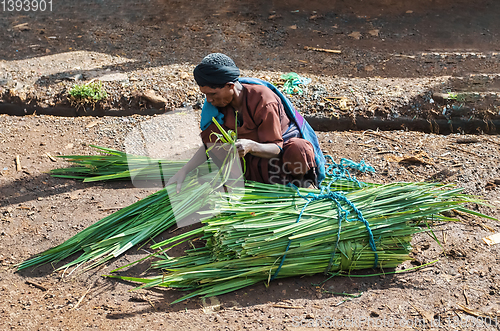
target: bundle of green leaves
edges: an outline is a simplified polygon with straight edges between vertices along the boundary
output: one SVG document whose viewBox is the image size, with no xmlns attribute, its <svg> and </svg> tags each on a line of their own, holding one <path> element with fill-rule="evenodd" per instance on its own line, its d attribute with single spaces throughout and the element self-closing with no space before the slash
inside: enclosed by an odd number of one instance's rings
<svg viewBox="0 0 500 331">
<path fill-rule="evenodd" d="M 90 146 L 105 154 L 103 155 L 64 155 L 59 157 L 77 165 L 72 167 L 54 169 L 50 171 L 51 176 L 62 178 L 79 179 L 88 182 L 116 180 L 131 180 L 164 181 L 173 175 L 187 163 L 187 161 L 171 161 L 158 159 L 154 159 L 144 156 L 128 154 L 117 150 L 93 145 Z"/>
<path fill-rule="evenodd" d="M 174 189 L 175 183 L 147 197 L 102 219 L 59 245 L 41 253 L 17 265 L 19 270 L 47 263 L 57 263 L 78 252 L 79 256 L 57 268 L 59 270 L 71 267 L 82 267 L 83 271 L 91 269 L 121 255 L 135 245 L 151 239 L 198 211 L 209 202 L 221 198 L 216 192 L 229 180 L 229 170 L 236 159 L 227 157 L 222 168 L 211 171 L 210 161 L 192 172 L 187 178 L 181 192 L 177 193 Z M 186 162 L 173 162 L 132 155 L 103 147 L 91 146 L 107 153 L 104 155 L 75 155 L 63 157 L 81 166 L 52 170 L 52 176 L 68 178 L 83 179 L 87 182 L 101 180 L 140 178 L 147 180 L 156 180 L 160 179 L 164 182 L 181 168 Z M 231 138 L 225 142 L 234 150 L 235 135 L 230 136 L 221 128 L 223 135 Z"/>
<path fill-rule="evenodd" d="M 429 222 L 454 221 L 442 213 L 453 209 L 472 214 L 487 217 L 462 207 L 463 203 L 482 203 L 478 199 L 462 194 L 460 189 L 433 183 L 399 183 L 383 185 L 367 185 L 360 188 L 347 181 L 342 180 L 331 184 L 332 192 L 341 192 L 345 199 L 314 199 L 321 191 L 248 182 L 244 189 L 235 189 L 224 197 L 227 202 L 218 205 L 219 216 L 206 219 L 203 227 L 152 246 L 161 250 L 165 255 L 158 254 L 159 259 L 153 263 L 154 268 L 163 269 L 160 275 L 150 278 L 141 278 L 122 276 L 109 276 L 144 283 L 140 288 L 156 286 L 176 288 L 193 291 L 175 302 L 196 296 L 211 296 L 230 292 L 260 282 L 269 282 L 271 279 L 319 273 L 348 273 L 355 270 L 377 267 L 383 270 L 396 267 L 402 262 L 409 259 L 410 242 L 414 234 L 428 229 Z M 186 255 L 176 258 L 166 255 L 169 246 L 191 238 L 206 240 L 206 246 L 186 251 Z M 375 242 L 375 252 L 370 244 L 371 237 Z"/>
<path fill-rule="evenodd" d="M 159 257 L 153 264 L 153 268 L 162 269 L 161 275 L 150 278 L 111 276 L 145 284 L 139 288 L 158 286 L 177 288 L 193 291 L 175 302 L 195 296 L 210 296 L 229 292 L 259 282 L 268 282 L 272 279 L 323 272 L 334 274 L 375 267 L 384 270 L 395 267 L 409 258 L 411 237 L 417 232 L 428 231 L 433 234 L 429 223 L 455 220 L 442 214 L 452 209 L 484 217 L 489 217 L 467 209 L 463 205 L 469 203 L 484 203 L 478 199 L 461 193 L 461 189 L 434 183 L 398 183 L 383 185 L 361 183 L 349 177 L 338 180 L 338 176 L 327 177 L 320 190 L 247 182 L 244 186 L 220 191 L 221 186 L 228 183 L 232 166 L 237 160 L 235 150 L 236 133 L 226 132 L 220 127 L 221 132 L 216 138 L 230 153 L 217 173 L 192 173 L 182 191 L 178 194 L 165 188 L 148 197 L 105 218 L 56 247 L 50 249 L 18 265 L 18 269 L 61 261 L 80 251 L 78 257 L 58 268 L 79 267 L 88 270 L 124 253 L 135 245 L 150 239 L 174 225 L 181 219 L 196 212 L 206 216 L 202 227 L 150 246 L 158 251 L 153 255 Z M 131 155 L 110 149 L 94 146 L 108 154 L 97 156 L 66 156 L 68 160 L 80 166 L 71 168 L 54 170 L 52 176 L 83 179 L 87 181 L 139 178 L 167 181 L 165 177 L 173 175 L 186 162 L 172 162 Z M 167 255 L 168 249 L 180 243 L 195 239 L 205 241 L 206 246 L 186 251 L 185 255 L 175 258 Z M 211 206 L 205 213 L 199 209 L 206 205 Z M 158 168 L 166 170 L 159 173 Z"/>
<path fill-rule="evenodd" d="M 197 211 L 206 204 L 211 197 L 212 188 L 207 182 L 200 185 L 197 180 L 193 180 L 178 194 L 171 190 L 169 191 L 165 188 L 100 220 L 59 245 L 41 253 L 36 256 L 17 265 L 17 269 L 19 270 L 47 263 L 56 263 L 69 257 L 78 252 L 79 256 L 59 267 L 56 270 L 82 266 L 83 271 L 91 269 L 119 256 L 135 245 L 146 241 L 168 229 L 187 216 Z"/>
</svg>

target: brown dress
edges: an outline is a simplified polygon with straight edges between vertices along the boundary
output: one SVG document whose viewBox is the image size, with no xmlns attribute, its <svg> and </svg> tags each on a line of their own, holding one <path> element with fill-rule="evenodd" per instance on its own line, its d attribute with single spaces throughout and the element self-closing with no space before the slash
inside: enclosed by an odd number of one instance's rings
<svg viewBox="0 0 500 331">
<path fill-rule="evenodd" d="M 295 137 L 283 142 L 283 135 L 290 125 L 290 121 L 278 96 L 265 86 L 249 84 L 243 84 L 243 100 L 242 107 L 238 110 L 236 119 L 236 111 L 230 105 L 218 110 L 224 114 L 224 122 L 222 126 L 225 130 L 234 130 L 237 122 L 237 138 L 248 139 L 261 143 L 273 143 L 279 146 L 282 151 L 279 157 L 271 159 L 257 157 L 249 153 L 245 157 L 246 164 L 245 179 L 265 183 L 284 183 L 292 182 L 298 186 L 305 186 L 301 181 L 306 173 L 313 170 L 315 166 L 313 146 L 307 140 Z M 200 134 L 204 144 L 214 143 L 216 139 L 212 132 L 220 133 L 218 129 L 213 123 Z M 217 156 L 211 155 L 217 164 Z"/>
</svg>

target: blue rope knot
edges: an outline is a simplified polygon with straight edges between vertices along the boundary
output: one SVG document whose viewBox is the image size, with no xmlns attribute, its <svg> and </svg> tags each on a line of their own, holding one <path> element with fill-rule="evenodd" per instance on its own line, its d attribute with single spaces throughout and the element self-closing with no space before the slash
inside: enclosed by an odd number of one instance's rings
<svg viewBox="0 0 500 331">
<path fill-rule="evenodd" d="M 320 192 L 316 193 L 310 192 L 305 195 L 301 194 L 299 190 L 295 185 L 288 183 L 287 186 L 294 188 L 298 196 L 307 201 L 301 210 L 297 219 L 296 224 L 300 221 L 304 211 L 311 202 L 324 199 L 329 199 L 336 203 L 338 218 L 338 230 L 336 243 L 327 268 L 324 272 L 330 271 L 340 240 L 341 227 L 343 220 L 348 221 L 347 216 L 351 213 L 342 206 L 341 202 L 346 203 L 356 215 L 356 220 L 364 223 L 368 233 L 369 239 L 369 244 L 375 256 L 374 267 L 378 266 L 378 256 L 374 238 L 372 231 L 368 222 L 363 216 L 360 210 L 340 191 L 332 191 L 331 188 L 332 183 L 342 178 L 347 179 L 356 183 L 362 188 L 362 185 L 355 177 L 350 175 L 347 167 L 361 171 L 375 171 L 374 168 L 368 165 L 363 161 L 356 163 L 347 159 L 341 159 L 340 164 L 335 163 L 330 155 L 325 155 L 332 163 L 327 164 L 327 174 L 333 178 L 328 185 L 320 185 Z M 287 253 L 293 240 L 289 240 L 279 266 L 271 278 L 272 281 L 277 277 L 285 261 Z"/>
</svg>

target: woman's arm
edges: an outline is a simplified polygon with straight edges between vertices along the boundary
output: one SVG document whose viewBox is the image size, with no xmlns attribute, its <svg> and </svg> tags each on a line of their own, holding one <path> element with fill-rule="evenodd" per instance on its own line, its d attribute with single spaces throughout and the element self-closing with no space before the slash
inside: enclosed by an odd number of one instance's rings
<svg viewBox="0 0 500 331">
<path fill-rule="evenodd" d="M 206 150 L 204 145 L 202 145 L 189 161 L 173 176 L 167 182 L 166 186 L 169 186 L 170 184 L 177 183 L 177 187 L 175 188 L 179 194 L 181 186 L 184 181 L 187 174 L 202 164 L 207 160 Z"/>
<path fill-rule="evenodd" d="M 279 156 L 281 151 L 280 147 L 275 143 L 259 143 L 252 140 L 246 139 L 238 139 L 235 144 L 238 151 L 240 157 L 244 157 L 245 155 L 249 153 L 255 156 L 268 159 L 274 158 Z"/>
</svg>

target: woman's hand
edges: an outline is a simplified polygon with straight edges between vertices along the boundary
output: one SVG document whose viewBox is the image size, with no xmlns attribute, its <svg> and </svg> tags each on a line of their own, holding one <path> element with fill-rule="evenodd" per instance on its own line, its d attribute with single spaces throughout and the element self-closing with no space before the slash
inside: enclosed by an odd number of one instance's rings
<svg viewBox="0 0 500 331">
<path fill-rule="evenodd" d="M 179 193 L 182 185 L 188 173 L 189 173 L 207 160 L 207 156 L 205 150 L 205 145 L 201 145 L 193 157 L 189 160 L 187 164 L 182 167 L 175 175 L 168 180 L 166 187 L 172 184 L 177 183 L 176 189 L 177 193 Z"/>
<path fill-rule="evenodd" d="M 247 139 L 237 139 L 236 143 L 235 141 L 235 146 L 238 152 L 239 157 L 244 157 L 246 154 L 251 153 L 254 151 L 255 141 Z"/>
<path fill-rule="evenodd" d="M 176 192 L 179 193 L 182 185 L 185 179 L 187 174 L 184 169 L 185 168 L 181 168 L 175 175 L 170 178 L 166 184 L 166 186 L 176 183 Z"/>
</svg>

